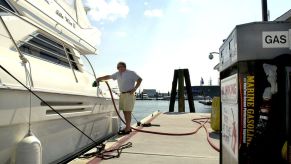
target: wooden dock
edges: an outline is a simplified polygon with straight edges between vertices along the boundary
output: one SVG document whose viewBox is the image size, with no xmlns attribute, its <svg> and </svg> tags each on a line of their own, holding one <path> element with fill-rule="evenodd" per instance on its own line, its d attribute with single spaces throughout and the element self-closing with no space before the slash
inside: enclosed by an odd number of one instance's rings
<svg viewBox="0 0 291 164">
<path fill-rule="evenodd" d="M 170 164 L 182 163 L 185 164 L 219 164 L 219 152 L 214 149 L 207 141 L 207 134 L 204 128 L 202 127 L 195 134 L 178 136 L 180 135 L 161 135 L 141 132 L 133 130 L 129 135 L 120 136 L 116 136 L 108 141 L 107 140 L 106 147 L 107 150 L 117 148 L 130 142 L 131 142 L 133 146 L 122 150 L 119 158 L 114 158 L 106 160 L 102 160 L 101 158 L 92 157 L 88 159 L 76 159 L 70 162 L 70 164 L 84 164 L 82 163 L 95 164 L 101 163 L 108 164 L 129 164 L 134 163 L 145 164 L 152 163 L 163 164 L 161 163 Z M 193 122 L 192 119 L 210 117 L 210 114 L 206 113 L 159 113 L 157 112 L 152 115 L 142 120 L 142 122 L 151 121 L 152 124 L 161 126 L 141 127 L 136 127 L 140 129 L 157 132 L 174 133 L 194 133 L 196 129 L 200 126 L 200 124 Z M 205 123 L 205 118 L 204 120 L 205 126 L 210 135 L 210 141 L 219 148 L 219 134 L 212 132 L 209 122 Z M 96 148 L 92 150 L 90 151 L 96 151 Z M 117 153 L 110 153 L 113 155 Z"/>
</svg>

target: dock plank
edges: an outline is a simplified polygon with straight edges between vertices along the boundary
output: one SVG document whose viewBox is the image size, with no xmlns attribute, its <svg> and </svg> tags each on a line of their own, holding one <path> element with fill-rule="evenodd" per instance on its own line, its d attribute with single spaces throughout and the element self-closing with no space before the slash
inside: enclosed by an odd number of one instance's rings
<svg viewBox="0 0 291 164">
<path fill-rule="evenodd" d="M 108 142 L 107 148 L 124 144 L 128 142 L 132 142 L 132 147 L 123 150 L 120 157 L 107 160 L 102 160 L 98 158 L 93 158 L 83 163 L 95 164 L 97 163 L 112 164 L 121 164 L 138 163 L 142 164 L 153 163 L 163 163 L 172 164 L 176 163 L 191 164 L 195 163 L 200 164 L 219 164 L 219 153 L 211 147 L 207 141 L 207 136 L 205 131 L 202 127 L 196 134 L 180 136 L 173 136 L 152 134 L 135 131 L 128 135 L 117 138 L 118 141 Z M 191 121 L 193 118 L 210 117 L 210 114 L 192 113 L 162 113 L 150 122 L 161 126 L 144 127 L 141 129 L 145 130 L 175 133 L 186 133 L 194 131 L 200 125 Z M 210 136 L 215 136 L 211 139 L 215 145 L 219 145 L 219 135 L 214 133 Z M 205 126 L 211 131 L 210 125 L 209 123 Z M 71 164 L 77 164 L 76 162 Z"/>
</svg>

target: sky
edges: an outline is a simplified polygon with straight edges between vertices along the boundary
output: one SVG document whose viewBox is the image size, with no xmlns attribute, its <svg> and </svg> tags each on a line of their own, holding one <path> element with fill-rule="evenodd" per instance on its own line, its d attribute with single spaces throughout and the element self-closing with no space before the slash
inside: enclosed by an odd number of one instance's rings
<svg viewBox="0 0 291 164">
<path fill-rule="evenodd" d="M 211 80 L 213 85 L 218 85 L 219 72 L 212 68 L 219 62 L 218 56 L 214 55 L 213 61 L 208 59 L 209 52 L 218 52 L 222 42 L 238 24 L 253 22 L 262 20 L 261 0 L 85 0 L 85 5 L 91 9 L 88 13 L 89 19 L 92 25 L 100 31 L 100 42 L 96 47 L 98 50 L 97 55 L 90 55 L 89 57 L 94 67 L 97 76 L 112 74 L 117 71 L 116 64 L 120 61 L 127 63 L 127 69 L 134 71 L 143 79 L 140 89 L 155 89 L 160 92 L 167 92 L 171 90 L 174 72 L 175 69 L 188 69 L 190 74 L 191 82 L 192 86 L 199 85 L 202 77 L 204 80 L 204 85 L 209 85 Z M 268 0 L 269 20 L 273 20 L 280 16 L 291 8 L 291 0 Z"/>
</svg>

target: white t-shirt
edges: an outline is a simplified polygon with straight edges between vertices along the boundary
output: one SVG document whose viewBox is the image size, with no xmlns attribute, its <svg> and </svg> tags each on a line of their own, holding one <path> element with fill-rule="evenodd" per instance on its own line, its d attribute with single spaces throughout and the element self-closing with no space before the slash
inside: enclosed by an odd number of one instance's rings
<svg viewBox="0 0 291 164">
<path fill-rule="evenodd" d="M 118 84 L 120 92 L 126 92 L 130 91 L 134 88 L 135 82 L 141 77 L 137 75 L 134 71 L 126 70 L 125 71 L 121 73 L 119 72 L 117 72 L 111 75 L 111 77 L 113 80 L 117 80 L 118 82 Z"/>
</svg>

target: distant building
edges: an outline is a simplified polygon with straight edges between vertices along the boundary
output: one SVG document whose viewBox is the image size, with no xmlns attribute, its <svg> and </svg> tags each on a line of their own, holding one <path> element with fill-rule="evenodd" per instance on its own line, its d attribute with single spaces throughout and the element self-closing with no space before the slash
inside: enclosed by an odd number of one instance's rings
<svg viewBox="0 0 291 164">
<path fill-rule="evenodd" d="M 194 98 L 198 96 L 208 96 L 212 98 L 215 96 L 220 96 L 220 86 L 192 86 L 192 90 L 193 96 Z"/>
<path fill-rule="evenodd" d="M 155 98 L 157 94 L 156 89 L 143 89 L 143 94 L 148 94 L 146 95 L 150 98 Z"/>
</svg>

